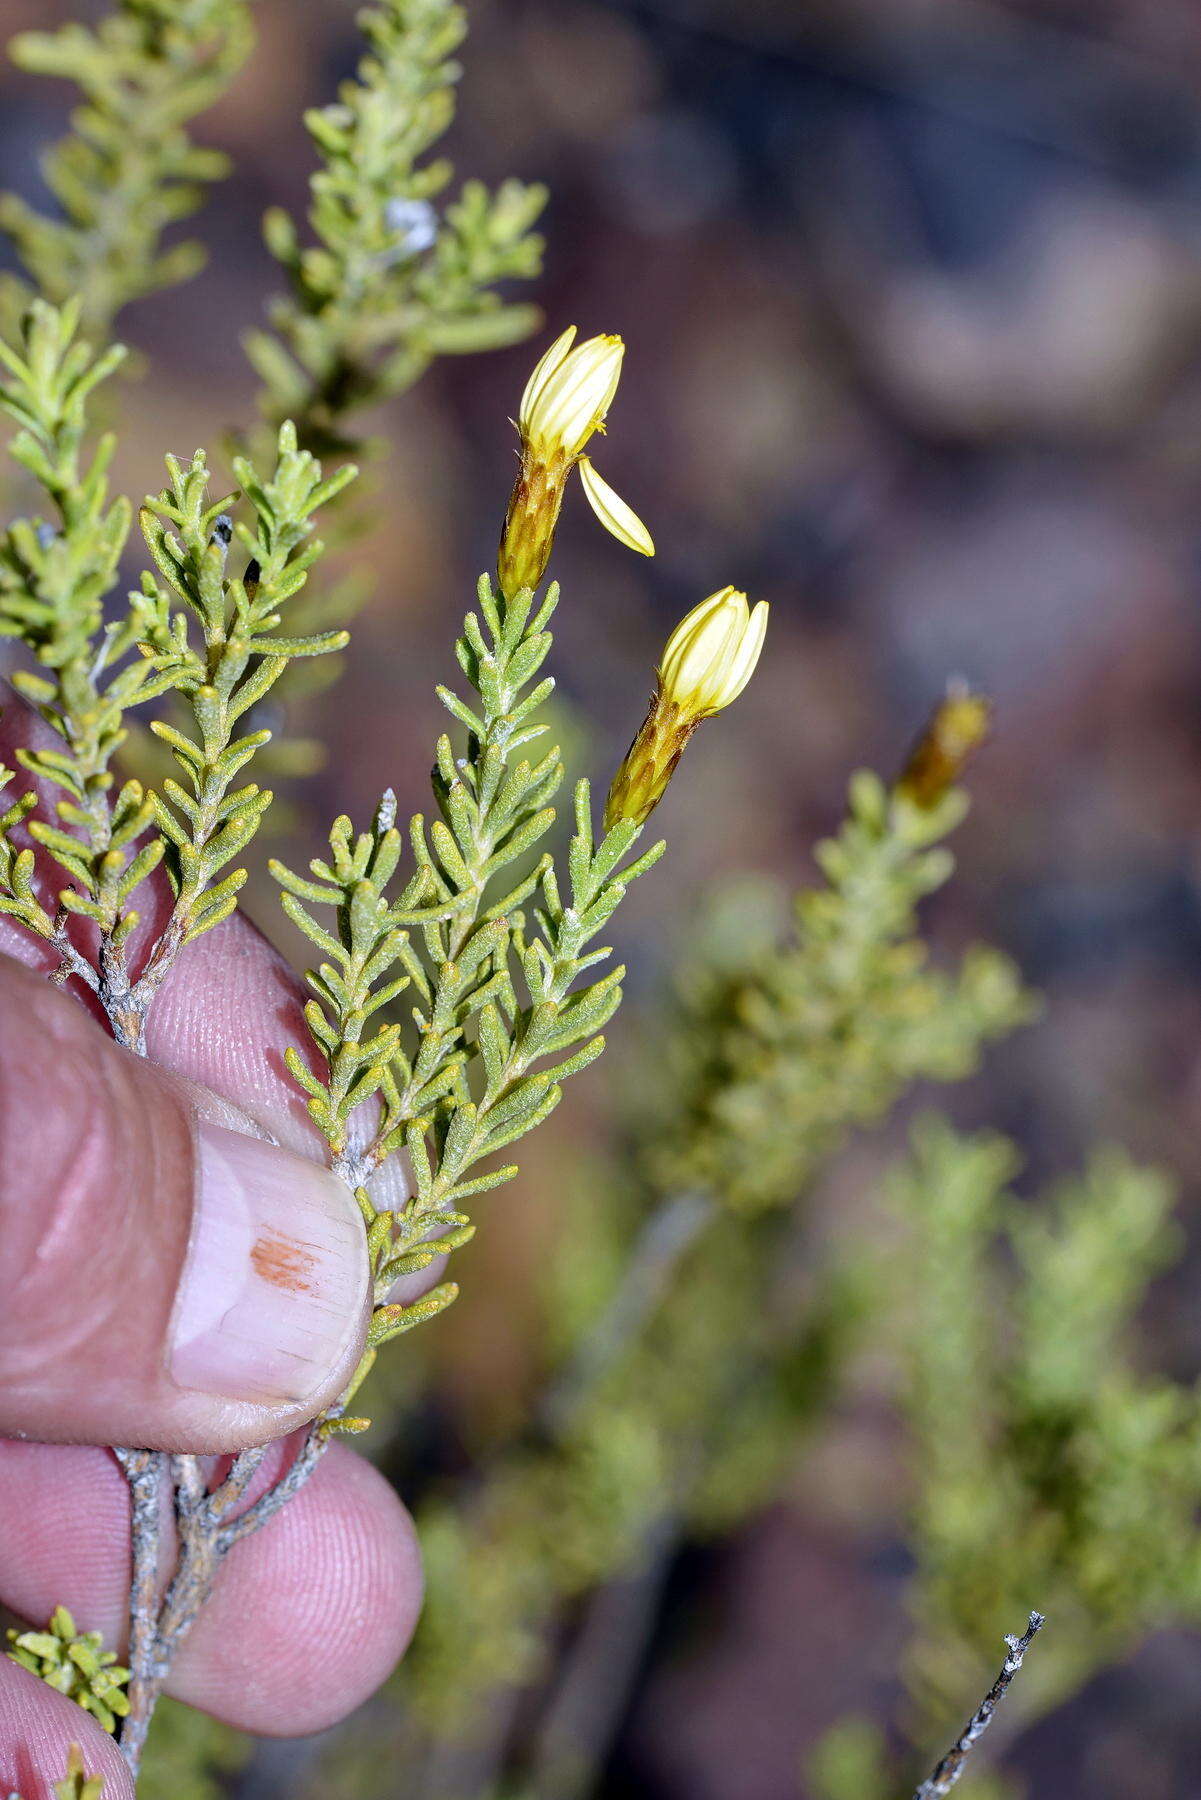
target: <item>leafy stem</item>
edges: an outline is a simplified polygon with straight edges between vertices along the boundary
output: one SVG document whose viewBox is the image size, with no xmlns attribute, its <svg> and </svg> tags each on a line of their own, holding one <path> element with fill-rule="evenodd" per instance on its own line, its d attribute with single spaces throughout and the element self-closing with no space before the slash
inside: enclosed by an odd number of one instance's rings
<svg viewBox="0 0 1201 1800">
<path fill-rule="evenodd" d="M 456 756 L 448 735 L 439 740 L 433 776 L 437 818 L 413 817 L 408 833 L 414 871 L 395 900 L 386 893 L 403 853 L 392 794 L 386 794 L 370 830 L 355 835 L 346 817 L 331 828 L 328 857 L 314 859 L 306 877 L 273 862 L 286 912 L 324 955 L 307 979 L 313 993 L 305 1014 L 321 1064 L 314 1069 L 293 1049 L 287 1061 L 329 1143 L 336 1168 L 358 1188 L 374 1261 L 377 1305 L 367 1352 L 455 1297 L 450 1283 L 408 1307 L 387 1301 L 397 1277 L 415 1272 L 471 1235 L 462 1202 L 513 1177 L 513 1165 L 472 1173 L 476 1166 L 534 1128 L 559 1103 L 563 1082 L 601 1054 L 603 1026 L 621 1001 L 621 967 L 582 984 L 580 978 L 612 954 L 592 946 L 632 881 L 659 859 L 662 843 L 627 862 L 641 830 L 624 822 L 594 843 L 588 782 L 577 784 L 565 903 L 552 857 L 538 849 L 556 818 L 551 803 L 564 773 L 557 746 L 537 758 L 518 755 L 548 729 L 536 716 L 554 688 L 541 671 L 552 642 L 548 626 L 559 597 L 553 586 L 538 606 L 528 589 L 506 603 L 484 578 L 455 649 L 474 701 L 442 687 L 440 697 L 467 734 L 465 755 Z M 403 1147 L 413 1183 L 404 1206 L 378 1213 L 364 1185 L 387 1158 Z M 406 990 L 412 992 L 411 1031 L 387 1013 Z M 332 927 L 318 923 L 313 907 L 334 908 Z M 522 908 L 535 900 L 532 929 Z"/>
</svg>

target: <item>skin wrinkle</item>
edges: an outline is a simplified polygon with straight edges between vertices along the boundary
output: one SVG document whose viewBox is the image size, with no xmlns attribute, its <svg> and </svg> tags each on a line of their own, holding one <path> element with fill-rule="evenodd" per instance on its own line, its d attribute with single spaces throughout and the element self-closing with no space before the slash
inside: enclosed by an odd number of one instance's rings
<svg viewBox="0 0 1201 1800">
<path fill-rule="evenodd" d="M 79 1058 L 64 1056 L 56 1072 L 61 1083 L 48 1084 L 46 1106 L 57 1107 L 58 1121 L 66 1129 L 59 1133 L 47 1128 L 47 1112 L 43 1110 L 39 1127 L 39 1148 L 48 1141 L 52 1150 L 48 1167 L 40 1155 L 31 1173 L 37 1183 L 46 1220 L 36 1244 L 32 1262 L 9 1291 L 9 1304 L 20 1305 L 22 1288 L 38 1273 L 37 1265 L 55 1256 L 75 1234 L 86 1231 L 86 1215 L 90 1194 L 89 1169 L 102 1168 L 107 1142 L 104 1133 L 102 1110 L 88 1082 L 81 1080 L 77 1089 L 70 1079 L 71 1068 Z M 64 1103 L 67 1089 L 78 1095 L 73 1117 L 70 1103 Z M 57 1158 L 52 1154 L 55 1148 L 61 1149 Z"/>
<path fill-rule="evenodd" d="M 39 1249 L 47 1241 L 39 1223 L 39 1209 L 22 1207 L 17 1203 L 29 1190 L 29 1184 L 36 1180 L 41 1193 L 53 1200 L 57 1190 L 71 1186 L 66 1177 L 76 1156 L 76 1140 L 95 1129 L 95 1108 L 89 1105 L 87 1117 L 72 1127 L 69 1120 L 70 1105 L 50 1077 L 58 1058 L 45 1056 L 43 1043 L 31 1045 L 30 1091 L 39 1094 L 39 1142 L 37 1158 L 22 1158 L 19 1147 L 28 1125 L 26 1080 L 9 1073 L 0 1051 L 0 1193 L 4 1211 L 0 1214 L 0 1257 L 9 1279 L 8 1305 L 12 1303 L 36 1267 Z M 7 1170 L 19 1173 L 19 1182 L 7 1179 Z M 62 1129 L 54 1129 L 61 1117 Z"/>
</svg>

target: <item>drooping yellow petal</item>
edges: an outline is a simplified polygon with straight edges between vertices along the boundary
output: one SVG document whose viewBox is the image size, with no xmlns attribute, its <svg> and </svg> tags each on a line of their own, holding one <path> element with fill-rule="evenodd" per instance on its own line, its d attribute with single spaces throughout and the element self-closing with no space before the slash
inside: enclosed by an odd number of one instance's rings
<svg viewBox="0 0 1201 1800">
<path fill-rule="evenodd" d="M 655 552 L 653 540 L 645 525 L 633 510 L 600 475 L 587 455 L 580 455 L 578 462 L 579 472 L 586 496 L 598 519 L 613 536 L 630 549 L 651 557 Z"/>
</svg>

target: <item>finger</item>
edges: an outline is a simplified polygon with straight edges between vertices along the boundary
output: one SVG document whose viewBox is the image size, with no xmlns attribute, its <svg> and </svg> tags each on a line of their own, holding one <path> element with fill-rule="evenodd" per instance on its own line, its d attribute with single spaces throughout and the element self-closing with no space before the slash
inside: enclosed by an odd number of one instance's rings
<svg viewBox="0 0 1201 1800">
<path fill-rule="evenodd" d="M 388 1674 L 410 1640 L 422 1599 L 420 1565 L 412 1522 L 391 1488 L 362 1458 L 335 1443 L 302 1489 L 263 1529 L 239 1542 L 227 1557 L 212 1597 L 179 1653 L 168 1687 L 171 1693 L 244 1729 L 269 1735 L 291 1735 L 323 1729 L 363 1702 Z M 22 1617 L 40 1624 L 60 1602 L 70 1609 L 79 1629 L 100 1629 L 108 1645 L 124 1655 L 129 1572 L 129 1507 L 124 1481 L 107 1451 L 85 1448 L 0 1442 L 0 1597 Z"/>
<path fill-rule="evenodd" d="M 104 1800 L 133 1800 L 133 1785 L 115 1741 L 76 1704 L 6 1658 L 0 1658 L 0 1793 L 20 1795 L 21 1800 L 54 1800 L 54 1784 L 66 1778 L 70 1746 L 78 1744 L 86 1773 L 104 1776 Z"/>
<path fill-rule="evenodd" d="M 327 1143 L 308 1112 L 306 1100 L 284 1062 L 285 1051 L 294 1047 L 313 1069 L 321 1067 L 303 1016 L 304 988 L 291 967 L 243 913 L 238 913 L 185 948 L 151 1004 L 145 1032 L 150 1059 L 215 1092 L 237 1107 L 243 1130 L 250 1119 L 274 1141 L 321 1162 L 328 1161 Z M 52 748 L 57 741 L 49 727 L 15 695 L 0 689 L 0 758 L 14 764 L 19 745 Z M 170 895 L 161 869 L 137 891 L 143 923 L 133 939 L 135 965 L 164 923 Z M 59 963 L 53 947 L 0 915 L 0 951 L 49 974 Z M 401 1162 L 396 1158 L 370 1183 L 373 1200 L 380 1207 L 402 1204 L 407 1191 Z M 37 890 L 44 906 L 53 911 L 60 877 L 51 859 L 31 843 L 38 860 Z M 366 1105 L 351 1121 L 365 1141 L 378 1109 Z M 93 996 L 75 979 L 67 986 L 95 1017 L 102 1016 Z M 53 797 L 43 790 L 36 817 L 54 820 Z M 87 921 L 75 921 L 82 942 Z"/>
<path fill-rule="evenodd" d="M 344 1388 L 360 1354 L 370 1286 L 365 1238 L 355 1201 L 343 1183 L 314 1163 L 200 1116 L 175 1078 L 115 1045 L 73 1001 L 33 972 L 0 957 L 0 1269 L 4 1270 L 5 1302 L 0 1311 L 0 1430 L 47 1438 L 198 1450 L 231 1448 L 279 1436 L 319 1410 Z"/>
</svg>

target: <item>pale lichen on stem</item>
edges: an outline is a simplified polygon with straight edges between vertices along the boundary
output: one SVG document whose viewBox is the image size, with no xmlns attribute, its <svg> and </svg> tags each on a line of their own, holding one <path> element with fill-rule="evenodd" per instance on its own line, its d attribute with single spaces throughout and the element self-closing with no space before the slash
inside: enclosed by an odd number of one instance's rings
<svg viewBox="0 0 1201 1800">
<path fill-rule="evenodd" d="M 130 1597 L 130 1710 L 121 1728 L 120 1747 L 133 1776 L 138 1773 L 152 1716 L 179 1647 L 210 1595 L 225 1557 L 237 1542 L 262 1526 L 300 1490 L 317 1465 L 326 1440 L 318 1420 L 308 1428 L 297 1454 L 282 1475 L 250 1505 L 238 1512 L 270 1446 L 259 1446 L 239 1452 L 225 1478 L 210 1491 L 202 1459 L 192 1455 L 118 1449 L 114 1452 L 125 1473 L 131 1492 L 132 1570 Z M 160 1498 L 165 1483 L 170 1483 L 178 1542 L 177 1564 L 164 1592 L 159 1589 Z"/>
<path fill-rule="evenodd" d="M 958 1782 L 973 1748 L 992 1721 L 998 1704 L 1023 1664 L 1024 1657 L 1034 1637 L 1046 1622 L 1045 1615 L 1031 1610 L 1026 1631 L 1020 1636 L 1006 1635 L 1007 1654 L 1005 1661 L 992 1687 L 952 1747 L 915 1791 L 912 1800 L 941 1800 Z"/>
</svg>

